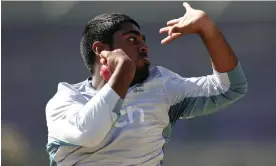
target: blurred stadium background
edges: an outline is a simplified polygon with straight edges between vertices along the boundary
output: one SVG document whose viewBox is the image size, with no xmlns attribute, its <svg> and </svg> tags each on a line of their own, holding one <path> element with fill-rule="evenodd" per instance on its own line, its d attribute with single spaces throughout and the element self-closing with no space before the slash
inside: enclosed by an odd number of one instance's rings
<svg viewBox="0 0 276 166">
<path fill-rule="evenodd" d="M 58 82 L 65 81 L 72 83 L 80 82 L 87 77 L 88 73 L 82 62 L 79 51 L 79 43 L 84 25 L 94 16 L 106 12 L 119 12 L 128 14 L 136 19 L 142 25 L 142 31 L 146 34 L 148 44 L 150 48 L 150 59 L 156 64 L 162 65 L 184 76 L 199 76 L 209 74 L 211 70 L 207 52 L 205 48 L 198 37 L 193 35 L 184 37 L 166 46 L 160 46 L 160 40 L 164 37 L 158 34 L 159 29 L 170 19 L 177 18 L 185 13 L 181 2 L 28 2 L 13 2 L 1 1 L 2 7 L 2 28 L 2 64 L 2 102 L 2 165 L 7 166 L 49 166 L 48 157 L 44 148 L 47 142 L 47 132 L 44 109 L 47 102 L 55 93 Z M 276 99 L 275 95 L 276 67 L 276 2 L 227 2 L 189 2 L 192 6 L 206 11 L 217 22 L 242 63 L 249 82 L 249 91 L 246 97 L 234 105 L 222 111 L 212 115 L 178 122 L 173 130 L 171 142 L 165 149 L 165 165 L 170 166 L 182 165 L 192 166 L 276 166 Z"/>
</svg>

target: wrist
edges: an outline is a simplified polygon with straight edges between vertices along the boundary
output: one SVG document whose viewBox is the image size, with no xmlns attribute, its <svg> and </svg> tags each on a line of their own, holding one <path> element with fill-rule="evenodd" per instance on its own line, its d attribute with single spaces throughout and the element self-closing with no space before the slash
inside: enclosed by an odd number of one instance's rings
<svg viewBox="0 0 276 166">
<path fill-rule="evenodd" d="M 220 32 L 215 23 L 209 18 L 208 18 L 203 21 L 202 22 L 199 29 L 198 34 L 202 37 L 206 39 L 211 39 L 215 38 L 220 35 Z"/>
</svg>

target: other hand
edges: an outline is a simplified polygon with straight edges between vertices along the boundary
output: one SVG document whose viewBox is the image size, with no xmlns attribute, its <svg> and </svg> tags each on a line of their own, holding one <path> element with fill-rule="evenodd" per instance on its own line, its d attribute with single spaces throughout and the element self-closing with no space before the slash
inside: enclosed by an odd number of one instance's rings
<svg viewBox="0 0 276 166">
<path fill-rule="evenodd" d="M 161 41 L 161 44 L 166 44 L 183 35 L 188 34 L 201 33 L 204 29 L 205 26 L 209 26 L 214 24 L 213 22 L 204 11 L 192 8 L 188 3 L 184 2 L 183 5 L 186 10 L 186 11 L 185 15 L 177 19 L 174 19 L 167 22 L 167 27 L 165 27 L 160 29 L 160 34 L 167 33 L 168 33 L 168 36 Z"/>
</svg>

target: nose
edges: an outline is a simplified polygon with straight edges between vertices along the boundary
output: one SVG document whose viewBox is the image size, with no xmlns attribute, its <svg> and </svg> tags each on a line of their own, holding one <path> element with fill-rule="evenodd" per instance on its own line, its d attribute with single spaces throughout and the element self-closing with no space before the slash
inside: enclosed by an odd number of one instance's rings
<svg viewBox="0 0 276 166">
<path fill-rule="evenodd" d="M 140 52 L 147 53 L 148 51 L 148 46 L 144 44 L 140 47 L 140 51 L 139 49 Z"/>
</svg>

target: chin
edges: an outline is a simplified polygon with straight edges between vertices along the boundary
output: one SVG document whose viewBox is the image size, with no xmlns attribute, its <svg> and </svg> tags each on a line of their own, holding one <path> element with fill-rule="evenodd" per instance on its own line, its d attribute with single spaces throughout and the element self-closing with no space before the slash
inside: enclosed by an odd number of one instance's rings
<svg viewBox="0 0 276 166">
<path fill-rule="evenodd" d="M 141 83 L 145 81 L 149 76 L 149 66 L 150 66 L 149 64 L 145 64 L 142 68 L 136 69 L 136 72 L 133 80 L 131 84 L 132 87 L 133 85 Z"/>
</svg>

